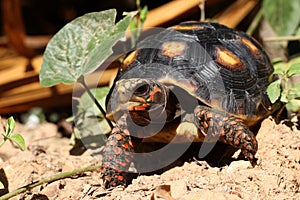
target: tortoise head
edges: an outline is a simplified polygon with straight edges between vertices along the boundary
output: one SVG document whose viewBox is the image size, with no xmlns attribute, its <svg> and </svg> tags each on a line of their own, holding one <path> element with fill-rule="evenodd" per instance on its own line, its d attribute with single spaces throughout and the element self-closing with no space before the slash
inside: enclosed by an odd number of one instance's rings
<svg viewBox="0 0 300 200">
<path fill-rule="evenodd" d="M 109 99 L 107 108 L 108 108 L 107 118 L 113 121 L 117 121 L 120 116 L 125 112 L 129 112 L 130 115 L 135 124 L 142 126 L 146 126 L 151 122 L 162 122 L 162 120 L 166 120 L 169 112 L 166 110 L 168 101 L 169 89 L 165 86 L 157 81 L 149 79 L 132 78 L 130 79 L 121 79 L 117 81 Z"/>
</svg>

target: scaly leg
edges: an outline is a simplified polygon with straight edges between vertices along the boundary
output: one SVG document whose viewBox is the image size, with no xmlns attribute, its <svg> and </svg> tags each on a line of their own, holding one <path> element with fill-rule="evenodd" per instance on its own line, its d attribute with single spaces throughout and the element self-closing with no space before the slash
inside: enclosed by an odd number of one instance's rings
<svg viewBox="0 0 300 200">
<path fill-rule="evenodd" d="M 124 114 L 117 122 L 116 126 L 114 127 L 110 136 L 109 137 L 104 150 L 103 159 L 103 163 L 101 171 L 105 189 L 106 188 L 115 187 L 119 185 L 126 185 L 126 175 L 128 171 L 130 164 L 133 159 L 132 154 L 134 150 L 127 124 L 127 114 Z"/>
<path fill-rule="evenodd" d="M 249 129 L 241 120 L 229 115 L 224 112 L 217 111 L 211 108 L 203 106 L 197 106 L 194 112 L 196 117 L 199 121 L 199 127 L 201 131 L 207 135 L 207 137 L 211 137 L 216 138 L 220 141 L 230 145 L 241 150 L 244 156 L 250 161 L 253 166 L 255 165 L 257 159 L 253 156 L 257 153 L 258 145 L 255 136 Z"/>
</svg>

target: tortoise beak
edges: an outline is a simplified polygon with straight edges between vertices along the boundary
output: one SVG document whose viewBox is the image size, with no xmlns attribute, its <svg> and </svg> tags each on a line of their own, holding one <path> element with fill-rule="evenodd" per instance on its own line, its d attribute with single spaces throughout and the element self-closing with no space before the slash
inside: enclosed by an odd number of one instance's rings
<svg viewBox="0 0 300 200">
<path fill-rule="evenodd" d="M 126 103 L 120 104 L 119 104 L 117 108 L 113 109 L 114 110 L 106 114 L 106 118 L 110 120 L 111 121 L 115 122 L 121 117 L 122 113 L 130 111 L 129 109 L 134 106 L 138 105 L 142 102 L 135 101 L 131 101 Z"/>
</svg>

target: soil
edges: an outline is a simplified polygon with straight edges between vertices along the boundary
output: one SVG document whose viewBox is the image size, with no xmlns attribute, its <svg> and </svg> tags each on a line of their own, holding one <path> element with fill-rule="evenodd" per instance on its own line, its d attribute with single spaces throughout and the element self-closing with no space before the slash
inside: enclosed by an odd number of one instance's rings
<svg viewBox="0 0 300 200">
<path fill-rule="evenodd" d="M 263 121 L 257 136 L 259 147 L 257 154 L 258 164 L 253 168 L 248 161 L 237 159 L 222 167 L 213 167 L 205 161 L 192 160 L 180 166 L 175 166 L 161 174 L 141 175 L 136 178 L 125 188 L 119 187 L 112 190 L 106 190 L 101 187 L 102 182 L 99 171 L 88 172 L 48 183 L 36 187 L 11 199 L 99 199 L 107 200 L 116 199 L 124 200 L 153 199 L 179 200 L 218 199 L 265 199 L 279 200 L 288 199 L 300 199 L 300 132 L 295 126 L 289 127 L 283 124 L 277 124 L 269 117 Z M 25 185 L 60 172 L 64 172 L 94 164 L 99 164 L 97 160 L 87 152 L 77 156 L 69 154 L 73 147 L 70 143 L 70 139 L 64 137 L 58 132 L 56 124 L 44 123 L 31 128 L 18 123 L 14 133 L 21 133 L 25 138 L 27 147 L 26 151 L 21 151 L 15 146 L 8 142 L 0 149 L 0 177 L 7 189 L 0 189 L 0 195 L 8 191 L 12 191 Z"/>
</svg>

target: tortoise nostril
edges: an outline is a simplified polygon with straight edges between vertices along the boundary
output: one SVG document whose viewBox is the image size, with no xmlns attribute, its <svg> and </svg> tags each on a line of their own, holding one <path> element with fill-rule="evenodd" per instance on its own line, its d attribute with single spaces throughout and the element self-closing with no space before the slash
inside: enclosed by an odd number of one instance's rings
<svg viewBox="0 0 300 200">
<path fill-rule="evenodd" d="M 134 92 L 134 95 L 139 96 L 145 96 L 149 94 L 150 90 L 150 86 L 149 84 L 145 84 L 143 85 L 142 85 L 136 88 Z"/>
</svg>

